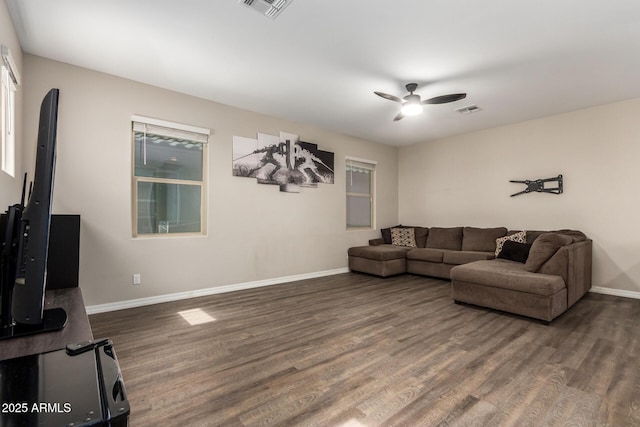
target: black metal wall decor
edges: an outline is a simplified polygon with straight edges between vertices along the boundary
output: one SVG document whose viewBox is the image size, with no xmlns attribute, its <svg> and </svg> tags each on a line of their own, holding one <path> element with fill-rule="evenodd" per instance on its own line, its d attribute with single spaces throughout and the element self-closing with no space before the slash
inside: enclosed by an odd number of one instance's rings
<svg viewBox="0 0 640 427">
<path fill-rule="evenodd" d="M 548 178 L 544 179 L 530 180 L 510 180 L 511 183 L 520 183 L 524 184 L 528 187 L 522 191 L 512 194 L 511 193 L 511 197 L 516 196 L 522 194 L 533 192 L 542 192 L 554 194 L 563 194 L 563 175 L 561 174 L 556 177 Z M 545 183 L 549 183 L 550 182 L 556 182 L 558 186 L 549 188 L 545 187 Z"/>
</svg>

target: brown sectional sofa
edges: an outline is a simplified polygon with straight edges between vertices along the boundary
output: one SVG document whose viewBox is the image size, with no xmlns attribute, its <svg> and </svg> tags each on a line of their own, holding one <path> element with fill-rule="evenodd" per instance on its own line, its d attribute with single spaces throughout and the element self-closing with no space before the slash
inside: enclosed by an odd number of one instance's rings
<svg viewBox="0 0 640 427">
<path fill-rule="evenodd" d="M 425 248 L 417 248 L 407 253 L 407 272 L 443 278 L 450 278 L 450 272 L 453 267 L 475 261 L 486 260 L 494 258 L 496 239 L 507 235 L 507 229 L 502 227 L 494 228 L 456 227 L 446 228 L 434 227 L 429 230 Z"/>
<path fill-rule="evenodd" d="M 416 247 L 409 247 L 392 245 L 390 237 L 385 236 L 387 229 L 383 229 L 383 238 L 369 240 L 369 246 L 353 247 L 348 250 L 350 270 L 377 275 L 382 277 L 409 272 L 410 273 L 449 279 L 451 269 L 455 266 L 475 261 L 492 259 L 495 257 L 496 239 L 507 235 L 507 229 L 503 227 L 489 228 L 461 227 L 451 227 L 447 228 L 437 227 L 428 228 L 424 227 L 413 227 L 399 226 L 403 228 L 412 228 L 416 230 L 415 235 Z"/>
<path fill-rule="evenodd" d="M 349 268 L 353 271 L 363 272 L 384 277 L 405 273 L 409 273 L 451 279 L 452 296 L 455 301 L 501 310 L 550 322 L 569 308 L 591 288 L 591 260 L 592 241 L 579 231 L 563 230 L 552 232 L 526 231 L 526 242 L 508 245 L 520 245 L 528 251 L 525 263 L 496 257 L 496 240 L 515 235 L 515 231 L 510 232 L 504 227 L 486 228 L 464 227 L 407 227 L 399 226 L 393 228 L 414 228 L 415 247 L 400 246 L 391 244 L 387 229 L 383 229 L 383 238 L 371 240 L 369 246 L 349 248 Z"/>
</svg>

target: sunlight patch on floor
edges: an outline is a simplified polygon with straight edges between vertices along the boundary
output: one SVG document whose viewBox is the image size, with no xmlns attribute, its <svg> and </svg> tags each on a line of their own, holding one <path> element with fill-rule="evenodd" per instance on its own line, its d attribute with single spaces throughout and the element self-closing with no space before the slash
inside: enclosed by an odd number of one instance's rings
<svg viewBox="0 0 640 427">
<path fill-rule="evenodd" d="M 367 427 L 366 425 L 361 423 L 354 419 L 350 419 L 350 420 L 340 425 L 340 427 Z"/>
<path fill-rule="evenodd" d="M 178 312 L 178 314 L 184 318 L 190 325 L 199 325 L 217 320 L 199 308 L 195 309 L 187 310 Z"/>
</svg>

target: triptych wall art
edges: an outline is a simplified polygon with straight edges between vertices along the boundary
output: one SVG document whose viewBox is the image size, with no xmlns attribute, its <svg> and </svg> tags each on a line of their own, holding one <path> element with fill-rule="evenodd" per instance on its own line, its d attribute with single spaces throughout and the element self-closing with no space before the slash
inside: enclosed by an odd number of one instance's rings
<svg viewBox="0 0 640 427">
<path fill-rule="evenodd" d="M 334 184 L 334 153 L 317 149 L 317 144 L 300 141 L 298 135 L 280 132 L 279 136 L 258 133 L 256 138 L 250 138 L 237 136 L 233 136 L 233 176 L 254 178 L 261 184 L 279 185 L 280 191 L 298 193 L 301 187 L 317 187 L 319 183 Z"/>
</svg>

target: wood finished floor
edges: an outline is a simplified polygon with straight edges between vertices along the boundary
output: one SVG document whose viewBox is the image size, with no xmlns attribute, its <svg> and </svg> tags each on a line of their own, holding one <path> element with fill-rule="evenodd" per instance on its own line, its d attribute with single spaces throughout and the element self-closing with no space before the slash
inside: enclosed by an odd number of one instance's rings
<svg viewBox="0 0 640 427">
<path fill-rule="evenodd" d="M 114 341 L 132 410 L 130 426 L 249 426 L 276 425 L 356 427 L 386 425 L 409 426 L 640 426 L 640 301 L 591 293 L 549 326 L 531 320 L 471 306 L 454 304 L 450 297 L 450 282 L 408 275 L 384 279 L 353 273 L 346 274 L 89 316 L 95 338 L 109 337 Z M 217 320 L 191 327 L 177 312 L 198 307 Z"/>
</svg>

